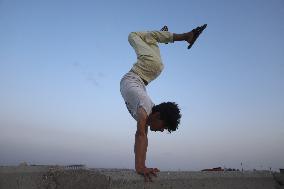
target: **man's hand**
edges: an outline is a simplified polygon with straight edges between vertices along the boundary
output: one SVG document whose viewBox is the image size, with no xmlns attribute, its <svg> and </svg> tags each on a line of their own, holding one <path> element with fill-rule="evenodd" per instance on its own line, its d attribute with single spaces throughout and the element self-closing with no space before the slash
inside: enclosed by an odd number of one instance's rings
<svg viewBox="0 0 284 189">
<path fill-rule="evenodd" d="M 149 182 L 148 181 L 152 182 L 153 180 L 152 181 L 152 176 L 158 177 L 157 176 L 157 172 L 159 172 L 161 171 L 157 168 L 149 168 L 145 167 L 145 168 L 138 170 L 137 169 L 137 173 L 143 176 L 144 176 L 144 178 L 145 182 Z"/>
</svg>

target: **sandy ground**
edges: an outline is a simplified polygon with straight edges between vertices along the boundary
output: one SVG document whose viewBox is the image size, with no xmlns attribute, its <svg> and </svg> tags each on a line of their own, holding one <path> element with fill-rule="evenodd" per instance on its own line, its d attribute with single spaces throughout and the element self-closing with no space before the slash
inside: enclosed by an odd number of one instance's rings
<svg viewBox="0 0 284 189">
<path fill-rule="evenodd" d="M 242 188 L 253 189 L 274 189 L 276 188 L 283 189 L 284 179 L 284 174 L 266 172 L 223 172 L 166 172 L 160 172 L 157 178 L 154 178 L 152 183 L 145 183 L 143 177 L 136 174 L 134 170 L 118 169 L 88 169 L 84 167 L 45 166 L 24 166 L 8 167 L 2 166 L 0 169 L 0 189 L 20 189 L 59 189 L 64 188 L 73 189 L 77 188 L 84 189 L 119 189 L 142 188 L 156 189 L 163 188 L 177 188 L 181 189 L 186 188 L 201 189 L 223 189 L 227 188 L 234 189 Z"/>
</svg>

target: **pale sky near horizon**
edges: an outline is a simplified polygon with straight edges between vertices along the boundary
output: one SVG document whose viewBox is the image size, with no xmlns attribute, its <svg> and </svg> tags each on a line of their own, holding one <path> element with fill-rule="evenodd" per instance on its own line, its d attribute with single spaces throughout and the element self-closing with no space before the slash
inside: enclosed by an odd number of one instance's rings
<svg viewBox="0 0 284 189">
<path fill-rule="evenodd" d="M 160 76 L 147 87 L 148 92 L 155 104 L 166 101 L 176 101 L 179 105 L 183 114 L 178 131 L 171 134 L 149 132 L 149 144 L 147 156 L 147 165 L 165 170 L 196 170 L 221 166 L 241 169 L 241 161 L 245 169 L 277 169 L 284 166 L 284 51 L 284 0 L 232 1 L 218 0 L 214 1 L 206 0 L 146 1 L 76 0 L 0 0 L 0 165 L 16 165 L 24 161 L 33 164 L 85 164 L 90 167 L 109 168 L 134 168 L 134 155 L 133 151 L 136 123 L 127 110 L 119 91 L 119 83 L 122 76 L 129 70 L 136 59 L 135 53 L 127 41 L 128 34 L 132 31 L 158 30 L 166 24 L 172 32 L 179 33 L 186 32 L 207 22 L 208 27 L 189 51 L 185 42 L 178 42 L 166 45 L 161 44 L 160 48 L 165 68 Z"/>
</svg>

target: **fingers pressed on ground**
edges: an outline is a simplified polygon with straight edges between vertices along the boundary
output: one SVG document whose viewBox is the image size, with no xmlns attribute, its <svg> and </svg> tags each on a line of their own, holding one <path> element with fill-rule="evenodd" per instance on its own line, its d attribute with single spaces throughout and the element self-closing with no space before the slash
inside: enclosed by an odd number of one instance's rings
<svg viewBox="0 0 284 189">
<path fill-rule="evenodd" d="M 149 178 L 148 176 L 150 182 L 153 182 L 152 178 L 149 174 Z"/>
<path fill-rule="evenodd" d="M 151 175 L 152 173 L 156 178 L 157 176 L 157 175 L 155 171 L 153 171 L 155 170 L 151 171 Z"/>
<path fill-rule="evenodd" d="M 144 173 L 144 181 L 147 182 L 152 182 L 152 179 L 149 173 Z"/>
</svg>

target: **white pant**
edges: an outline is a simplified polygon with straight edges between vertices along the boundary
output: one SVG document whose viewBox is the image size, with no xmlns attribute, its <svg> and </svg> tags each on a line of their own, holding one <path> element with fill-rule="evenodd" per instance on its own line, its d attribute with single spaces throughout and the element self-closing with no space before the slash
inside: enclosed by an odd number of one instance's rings
<svg viewBox="0 0 284 189">
<path fill-rule="evenodd" d="M 148 115 L 152 112 L 152 108 L 154 105 L 147 93 L 145 85 L 140 77 L 136 74 L 130 71 L 126 74 L 125 74 L 121 80 L 120 85 L 120 91 L 123 98 L 125 102 L 127 108 L 129 112 L 136 121 L 138 120 L 137 113 L 137 111 L 139 107 L 143 107 L 147 114 Z"/>
</svg>

